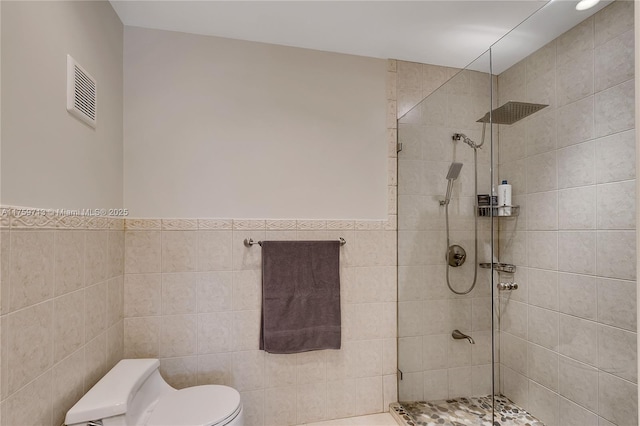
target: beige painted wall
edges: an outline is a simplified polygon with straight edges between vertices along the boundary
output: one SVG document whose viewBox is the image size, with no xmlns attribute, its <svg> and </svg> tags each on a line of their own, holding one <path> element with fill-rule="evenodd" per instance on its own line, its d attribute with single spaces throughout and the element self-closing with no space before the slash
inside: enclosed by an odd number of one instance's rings
<svg viewBox="0 0 640 426">
<path fill-rule="evenodd" d="M 134 217 L 199 217 L 337 219 L 387 219 L 387 187 L 386 98 L 385 87 L 387 63 L 383 60 L 173 32 L 127 27 L 125 32 L 125 203 Z"/>
<path fill-rule="evenodd" d="M 2 204 L 46 208 L 109 208 L 122 206 L 122 64 L 123 26 L 108 2 L 22 2 L 2 1 L 2 8 L 2 123 Z M 66 54 L 72 55 L 98 82 L 98 126 L 94 130 L 66 112 Z"/>
</svg>

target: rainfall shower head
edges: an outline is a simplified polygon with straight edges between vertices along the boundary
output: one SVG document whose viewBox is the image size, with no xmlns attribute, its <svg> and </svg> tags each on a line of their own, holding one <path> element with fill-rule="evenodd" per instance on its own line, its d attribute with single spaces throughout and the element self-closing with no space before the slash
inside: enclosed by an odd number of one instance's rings
<svg viewBox="0 0 640 426">
<path fill-rule="evenodd" d="M 544 108 L 549 105 L 520 102 L 509 101 L 503 105 L 487 113 L 481 118 L 477 122 L 485 123 L 502 124 L 510 125 Z"/>
<path fill-rule="evenodd" d="M 451 199 L 452 189 L 454 181 L 458 178 L 462 167 L 463 163 L 452 162 L 446 177 L 448 181 L 447 190 L 445 200 L 440 201 L 440 205 L 448 205 Z"/>
<path fill-rule="evenodd" d="M 446 177 L 447 180 L 456 180 L 459 176 L 463 163 L 452 162 L 451 164 Z"/>
</svg>

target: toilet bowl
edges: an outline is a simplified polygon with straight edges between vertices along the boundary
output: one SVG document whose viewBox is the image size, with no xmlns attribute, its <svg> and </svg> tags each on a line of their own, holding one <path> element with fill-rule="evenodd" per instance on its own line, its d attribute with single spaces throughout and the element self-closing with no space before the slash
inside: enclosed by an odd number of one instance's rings
<svg viewBox="0 0 640 426">
<path fill-rule="evenodd" d="M 176 390 L 163 379 L 159 371 L 159 359 L 123 359 L 114 367 L 67 412 L 65 422 L 67 426 L 92 425 L 115 426 L 244 426 L 242 406 L 239 393 L 234 388 L 218 385 L 205 385 Z"/>
</svg>

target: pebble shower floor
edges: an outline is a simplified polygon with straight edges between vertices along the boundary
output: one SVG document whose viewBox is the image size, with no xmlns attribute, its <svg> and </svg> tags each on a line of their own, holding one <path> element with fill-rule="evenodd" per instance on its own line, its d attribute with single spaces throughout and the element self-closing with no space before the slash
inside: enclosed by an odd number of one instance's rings
<svg viewBox="0 0 640 426">
<path fill-rule="evenodd" d="M 495 396 L 495 419 L 492 419 L 491 404 L 491 395 L 479 397 L 466 397 L 437 401 L 424 401 L 395 403 L 390 406 L 392 414 L 406 426 L 535 426 L 544 426 L 544 424 L 526 411 L 516 405 L 504 396 Z"/>
</svg>

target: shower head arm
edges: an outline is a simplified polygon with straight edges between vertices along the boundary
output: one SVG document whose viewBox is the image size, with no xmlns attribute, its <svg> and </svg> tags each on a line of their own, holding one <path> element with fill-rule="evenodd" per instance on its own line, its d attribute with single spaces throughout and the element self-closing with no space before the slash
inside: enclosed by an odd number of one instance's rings
<svg viewBox="0 0 640 426">
<path fill-rule="evenodd" d="M 484 143 L 485 140 L 486 122 L 483 122 L 482 135 L 481 143 L 477 144 L 463 133 L 456 133 L 452 136 L 454 141 L 459 141 L 461 140 L 468 145 L 474 149 L 478 149 L 482 147 Z"/>
<path fill-rule="evenodd" d="M 483 144 L 478 145 L 472 140 L 464 134 L 462 133 L 455 133 L 453 136 L 453 140 L 456 141 L 461 141 L 468 145 L 472 148 L 475 149 L 479 148 Z"/>
</svg>

